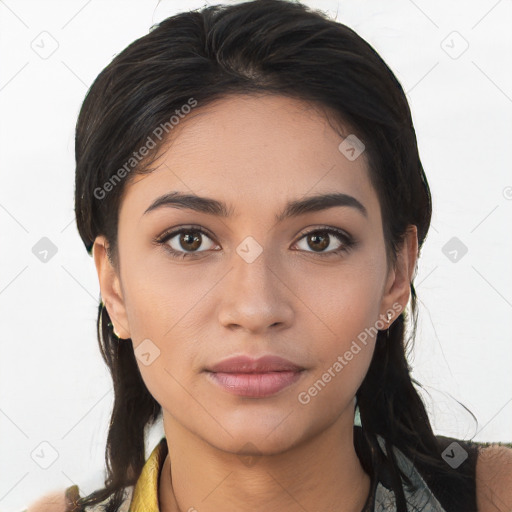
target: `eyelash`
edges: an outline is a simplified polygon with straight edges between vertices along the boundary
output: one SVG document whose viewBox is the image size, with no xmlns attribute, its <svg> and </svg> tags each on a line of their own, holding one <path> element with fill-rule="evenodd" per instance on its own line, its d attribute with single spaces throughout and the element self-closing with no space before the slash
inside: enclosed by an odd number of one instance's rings
<svg viewBox="0 0 512 512">
<path fill-rule="evenodd" d="M 318 233 L 326 233 L 335 236 L 342 244 L 341 248 L 325 252 L 303 251 L 310 253 L 319 255 L 325 257 L 335 256 L 344 252 L 348 252 L 356 245 L 356 241 L 352 237 L 341 230 L 329 227 L 323 228 L 316 228 L 301 234 L 298 240 L 299 241 L 311 234 Z M 198 226 L 189 226 L 174 230 L 167 231 L 153 240 L 153 243 L 163 246 L 165 250 L 169 252 L 171 256 L 176 259 L 184 259 L 192 257 L 196 254 L 207 251 L 184 252 L 176 251 L 166 243 L 175 236 L 182 233 L 191 232 L 200 233 L 207 236 L 208 238 L 213 239 L 206 231 Z"/>
</svg>

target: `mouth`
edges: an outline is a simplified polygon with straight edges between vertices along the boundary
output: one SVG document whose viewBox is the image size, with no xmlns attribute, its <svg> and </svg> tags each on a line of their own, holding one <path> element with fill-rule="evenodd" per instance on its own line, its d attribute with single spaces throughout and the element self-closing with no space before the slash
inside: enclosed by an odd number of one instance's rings
<svg viewBox="0 0 512 512">
<path fill-rule="evenodd" d="M 279 356 L 273 355 L 266 355 L 255 359 L 249 356 L 241 355 L 223 360 L 205 369 L 210 372 L 233 373 L 256 373 L 279 372 L 289 371 L 296 372 L 306 369 L 305 368 Z"/>
<path fill-rule="evenodd" d="M 262 398 L 271 396 L 275 394 L 298 381 L 305 370 L 295 371 L 285 371 L 278 371 L 258 373 L 257 372 L 241 373 L 207 372 L 208 377 L 213 382 L 224 390 L 232 394 L 244 397 L 257 398 Z"/>
<path fill-rule="evenodd" d="M 257 359 L 242 355 L 223 360 L 205 369 L 208 379 L 225 391 L 239 396 L 255 398 L 261 398 L 271 396 L 298 381 L 303 375 L 305 368 L 288 360 L 275 355 L 266 355 Z"/>
</svg>

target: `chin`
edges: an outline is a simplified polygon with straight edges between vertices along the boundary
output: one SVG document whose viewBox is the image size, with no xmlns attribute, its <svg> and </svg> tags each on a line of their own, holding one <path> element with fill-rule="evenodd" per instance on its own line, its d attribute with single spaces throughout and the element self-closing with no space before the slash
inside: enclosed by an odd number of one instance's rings
<svg viewBox="0 0 512 512">
<path fill-rule="evenodd" d="M 206 442 L 219 449 L 227 452 L 250 456 L 263 455 L 275 455 L 286 451 L 303 442 L 308 436 L 310 429 L 304 429 L 304 423 L 299 424 L 293 413 L 286 419 L 287 413 L 273 421 L 263 418 L 259 414 L 259 421 L 251 419 L 236 423 L 223 420 L 219 417 L 219 422 L 224 428 L 213 428 L 204 433 Z"/>
</svg>

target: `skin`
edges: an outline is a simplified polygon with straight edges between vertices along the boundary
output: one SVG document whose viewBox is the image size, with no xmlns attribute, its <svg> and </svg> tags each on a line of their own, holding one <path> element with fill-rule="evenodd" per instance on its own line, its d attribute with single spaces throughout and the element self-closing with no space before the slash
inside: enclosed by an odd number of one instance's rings
<svg viewBox="0 0 512 512">
<path fill-rule="evenodd" d="M 368 495 L 370 480 L 360 464 L 353 445 L 354 398 L 371 361 L 376 339 L 371 335 L 358 353 L 307 405 L 298 402 L 298 394 L 309 389 L 366 328 L 376 325 L 394 305 L 405 308 L 418 252 L 416 228 L 411 226 L 393 268 L 387 265 L 379 200 L 370 182 L 365 154 L 350 162 L 338 148 L 343 139 L 320 111 L 303 102 L 275 95 L 257 96 L 230 96 L 200 109 L 200 105 L 173 129 L 158 169 L 127 184 L 119 212 L 119 268 L 114 268 L 106 256 L 104 236 L 96 237 L 93 252 L 103 299 L 119 337 L 131 338 L 135 349 L 148 338 L 161 352 L 148 366 L 137 360 L 144 382 L 163 410 L 163 422 L 169 450 L 160 478 L 159 497 L 162 512 L 195 509 L 203 511 L 281 511 L 328 510 L 360 512 Z M 242 398 L 213 385 L 202 368 L 241 353 L 255 357 L 274 353 L 306 368 L 299 381 L 267 398 Z M 367 217 L 351 206 L 337 206 L 277 222 L 274 217 L 289 201 L 320 193 L 349 193 L 366 207 Z M 175 190 L 226 201 L 233 213 L 227 218 L 166 206 L 144 215 L 144 211 L 161 194 Z M 151 240 L 170 228 L 186 227 L 192 223 L 208 231 L 194 257 L 176 260 Z M 334 256 L 327 253 L 344 245 L 332 234 L 329 247 L 320 250 L 305 234 L 328 227 L 346 230 L 357 242 L 355 246 Z M 235 249 L 250 235 L 264 250 L 251 264 L 238 255 Z M 165 243 L 184 253 L 178 235 Z M 256 455 L 254 465 L 244 464 L 239 455 Z"/>
</svg>

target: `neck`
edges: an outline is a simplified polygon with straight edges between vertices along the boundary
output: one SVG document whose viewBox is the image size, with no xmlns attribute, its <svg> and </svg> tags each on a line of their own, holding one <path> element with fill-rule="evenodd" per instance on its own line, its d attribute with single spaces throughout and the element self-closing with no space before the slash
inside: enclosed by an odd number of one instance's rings
<svg viewBox="0 0 512 512">
<path fill-rule="evenodd" d="M 259 510 L 267 512 L 292 512 L 308 510 L 320 510 L 342 512 L 361 512 L 370 491 L 370 477 L 364 472 L 354 448 L 353 435 L 353 415 L 341 415 L 330 427 L 282 453 L 255 457 L 242 457 L 238 454 L 219 450 L 193 434 L 164 413 L 164 426 L 169 452 L 161 472 L 159 486 L 160 512 L 205 512 L 230 511 L 245 512 Z"/>
</svg>

